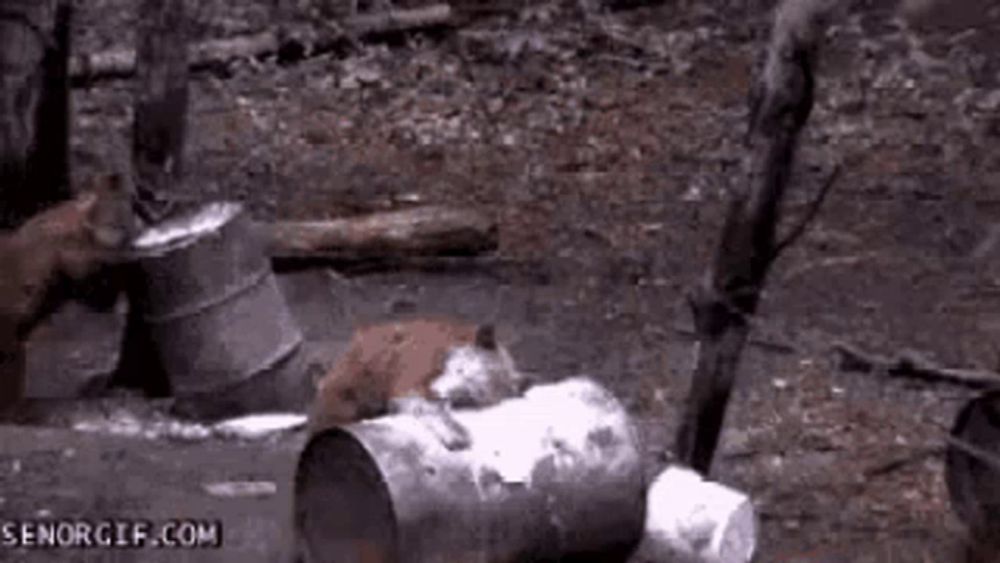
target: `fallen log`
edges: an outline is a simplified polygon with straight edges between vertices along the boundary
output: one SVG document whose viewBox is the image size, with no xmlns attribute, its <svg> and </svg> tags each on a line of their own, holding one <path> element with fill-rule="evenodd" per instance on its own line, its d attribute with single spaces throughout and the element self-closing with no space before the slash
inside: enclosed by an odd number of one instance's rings
<svg viewBox="0 0 1000 563">
<path fill-rule="evenodd" d="M 438 27 L 448 25 L 452 20 L 452 11 L 449 4 L 435 4 L 418 8 L 403 10 L 389 10 L 384 12 L 358 15 L 346 18 L 343 23 L 347 31 L 358 36 L 374 35 Z"/>
<path fill-rule="evenodd" d="M 334 259 L 404 257 L 419 255 L 472 255 L 496 249 L 498 236 L 496 221 L 475 211 L 442 206 L 423 206 L 410 209 L 379 213 L 356 217 L 304 222 L 280 221 L 264 225 L 270 254 L 275 259 L 298 259 L 319 258 Z"/>
<path fill-rule="evenodd" d="M 338 25 L 311 26 L 307 29 L 271 30 L 223 39 L 210 40 L 190 46 L 189 67 L 193 72 L 222 67 L 238 59 L 268 57 L 286 50 L 309 54 L 323 53 L 350 42 L 352 38 L 374 36 L 450 25 L 453 19 L 451 8 L 446 4 L 437 4 L 414 9 L 394 10 L 379 14 L 354 16 L 344 20 Z M 81 54 L 70 58 L 69 73 L 75 84 L 101 79 L 128 78 L 135 74 L 136 56 L 133 49 L 119 48 L 88 54 Z"/>
<path fill-rule="evenodd" d="M 283 44 L 282 35 L 276 31 L 265 31 L 259 33 L 224 39 L 207 41 L 191 46 L 189 54 L 189 70 L 200 71 L 224 66 L 239 58 L 261 58 L 277 54 Z M 70 61 L 70 78 L 77 84 L 101 79 L 130 78 L 136 73 L 136 54 L 133 49 L 117 48 L 90 54 L 82 54 L 72 57 Z M 318 45 L 328 47 L 336 40 L 335 33 L 331 33 L 315 40 Z"/>
<path fill-rule="evenodd" d="M 850 344 L 839 342 L 833 345 L 833 350 L 840 356 L 839 368 L 844 371 L 869 372 L 875 371 L 885 373 L 891 376 L 907 377 L 946 382 L 975 388 L 1000 387 L 1000 374 L 985 370 L 954 368 L 943 367 L 927 359 L 912 351 L 899 352 L 895 358 L 864 352 Z"/>
</svg>

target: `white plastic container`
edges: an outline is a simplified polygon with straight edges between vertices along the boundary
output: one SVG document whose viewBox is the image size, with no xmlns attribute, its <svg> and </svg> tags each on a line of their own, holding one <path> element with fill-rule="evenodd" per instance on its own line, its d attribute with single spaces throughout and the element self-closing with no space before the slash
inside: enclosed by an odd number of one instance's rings
<svg viewBox="0 0 1000 563">
<path fill-rule="evenodd" d="M 713 482 L 704 480 L 698 473 L 685 468 L 673 466 L 661 473 L 653 482 L 647 494 L 647 516 L 644 537 L 639 548 L 640 560 L 692 563 L 749 563 L 756 549 L 757 520 L 752 501 L 743 493 Z"/>
</svg>

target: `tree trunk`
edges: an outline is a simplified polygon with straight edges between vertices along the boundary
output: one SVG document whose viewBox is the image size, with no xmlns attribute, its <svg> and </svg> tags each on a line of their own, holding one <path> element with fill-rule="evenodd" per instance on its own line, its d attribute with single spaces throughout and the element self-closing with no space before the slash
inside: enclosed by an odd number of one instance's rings
<svg viewBox="0 0 1000 563">
<path fill-rule="evenodd" d="M 71 3 L 67 0 L 0 0 L 0 204 L 0 228 L 8 229 L 18 226 L 27 218 L 70 195 L 68 154 L 69 126 L 69 105 L 67 68 L 70 46 Z"/>
<path fill-rule="evenodd" d="M 139 16 L 135 108 L 133 131 L 133 162 L 137 183 L 136 187 L 141 211 L 147 220 L 155 221 L 159 219 L 169 195 L 183 179 L 183 166 L 188 104 L 188 62 L 187 27 L 183 0 L 141 0 Z"/>
<path fill-rule="evenodd" d="M 137 64 L 137 85 L 135 95 L 135 119 L 133 127 L 133 166 L 136 182 L 136 206 L 139 214 L 146 222 L 155 222 L 170 212 L 169 195 L 183 179 L 183 164 L 188 100 L 187 31 L 183 0 L 142 0 L 139 9 Z M 135 286 L 142 277 L 135 273 L 127 276 L 127 290 L 130 302 L 120 363 L 112 384 L 142 389 L 152 396 L 164 396 L 170 392 L 167 375 L 155 359 L 155 350 L 135 297 L 138 293 Z"/>
<path fill-rule="evenodd" d="M 766 62 L 751 93 L 748 178 L 745 188 L 732 194 L 712 266 L 702 284 L 693 291 L 689 299 L 699 339 L 690 390 L 676 441 L 676 453 L 678 460 L 706 476 L 710 471 L 742 351 L 749 335 L 750 320 L 756 312 L 769 269 L 781 251 L 803 232 L 804 226 L 815 215 L 809 212 L 782 242 L 776 240 L 777 227 L 781 217 L 781 206 L 790 179 L 798 137 L 807 120 L 813 106 L 813 73 L 819 40 L 836 0 L 786 0 L 776 11 Z M 828 182 L 815 201 L 815 211 L 829 187 Z"/>
</svg>

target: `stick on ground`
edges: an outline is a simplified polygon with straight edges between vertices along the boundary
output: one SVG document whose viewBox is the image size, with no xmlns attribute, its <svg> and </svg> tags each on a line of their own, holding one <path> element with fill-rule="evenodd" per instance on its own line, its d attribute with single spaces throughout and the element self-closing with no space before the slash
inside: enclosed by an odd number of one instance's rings
<svg viewBox="0 0 1000 563">
<path fill-rule="evenodd" d="M 1000 387 L 1000 374 L 985 370 L 954 368 L 943 367 L 911 351 L 900 352 L 894 358 L 865 352 L 854 346 L 843 342 L 839 342 L 833 345 L 833 350 L 839 355 L 839 366 L 843 371 L 879 372 L 898 377 L 906 377 L 943 382 L 976 388 Z"/>
</svg>

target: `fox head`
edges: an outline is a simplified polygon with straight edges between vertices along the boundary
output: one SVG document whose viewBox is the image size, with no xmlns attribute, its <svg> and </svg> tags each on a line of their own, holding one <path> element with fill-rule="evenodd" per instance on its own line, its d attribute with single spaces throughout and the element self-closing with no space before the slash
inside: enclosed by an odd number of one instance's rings
<svg viewBox="0 0 1000 563">
<path fill-rule="evenodd" d="M 126 247 L 138 231 L 138 223 L 132 209 L 132 198 L 121 175 L 114 174 L 91 180 L 89 189 L 72 200 L 41 214 L 24 226 L 29 227 L 36 218 L 41 232 L 40 240 L 46 240 L 60 248 L 58 266 L 61 273 L 75 280 L 80 280 L 92 274 L 108 263 L 119 261 L 118 253 Z"/>
<path fill-rule="evenodd" d="M 79 299 L 95 307 L 106 308 L 115 302 L 120 288 L 113 273 L 117 264 L 123 261 L 123 252 L 136 230 L 137 225 L 131 210 L 131 196 L 119 176 L 106 176 L 90 182 L 90 188 L 73 199 L 59 203 L 33 216 L 13 232 L 0 235 L 0 261 L 7 271 L 0 281 L 0 315 L 5 323 L 15 327 L 17 334 L 24 338 L 35 324 L 67 299 Z"/>
</svg>

